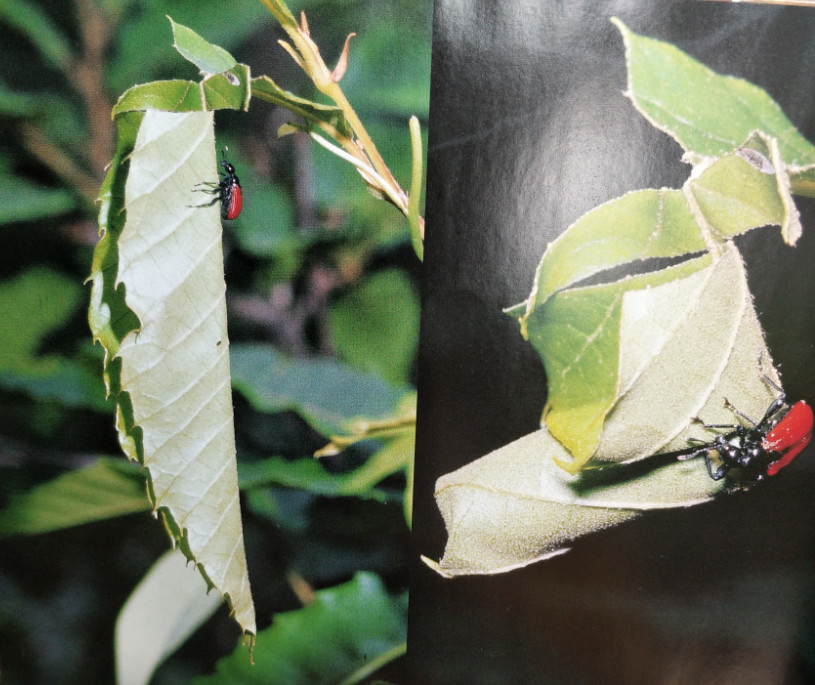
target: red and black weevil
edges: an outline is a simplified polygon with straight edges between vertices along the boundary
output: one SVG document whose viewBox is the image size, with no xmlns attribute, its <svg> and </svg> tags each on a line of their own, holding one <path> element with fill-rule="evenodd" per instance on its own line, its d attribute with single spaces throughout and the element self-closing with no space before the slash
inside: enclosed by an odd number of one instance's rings
<svg viewBox="0 0 815 685">
<path fill-rule="evenodd" d="M 212 201 L 195 207 L 206 207 L 211 206 L 217 202 L 221 202 L 221 215 L 224 220 L 232 220 L 237 218 L 241 212 L 243 202 L 241 186 L 234 167 L 226 158 L 228 148 L 224 147 L 222 154 L 223 160 L 219 163 L 222 168 L 220 182 L 202 182 L 195 185 L 195 190 L 215 195 Z"/>
<path fill-rule="evenodd" d="M 727 479 L 736 489 L 746 489 L 770 476 L 775 475 L 805 449 L 812 439 L 814 418 L 812 409 L 803 399 L 791 406 L 786 405 L 786 394 L 768 378 L 763 378 L 779 392 L 759 422 L 755 422 L 726 401 L 728 408 L 736 415 L 751 425 L 703 425 L 706 430 L 729 429 L 724 433 L 720 433 L 710 442 L 693 439 L 699 446 L 679 456 L 678 460 L 685 460 L 704 455 L 709 475 L 715 480 Z"/>
</svg>

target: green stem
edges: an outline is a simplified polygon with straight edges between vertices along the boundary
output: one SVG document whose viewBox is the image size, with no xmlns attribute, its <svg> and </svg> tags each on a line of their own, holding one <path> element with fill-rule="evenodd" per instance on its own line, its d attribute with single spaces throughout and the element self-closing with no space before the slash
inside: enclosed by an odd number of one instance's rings
<svg viewBox="0 0 815 685">
<path fill-rule="evenodd" d="M 260 0 L 261 3 L 268 9 L 283 28 L 291 35 L 290 28 L 297 29 L 297 24 L 295 19 L 288 7 L 281 0 Z"/>
<path fill-rule="evenodd" d="M 337 83 L 332 82 L 322 91 L 330 97 L 343 112 L 352 129 L 359 140 L 365 153 L 368 157 L 372 165 L 379 175 L 386 179 L 393 188 L 401 197 L 401 202 L 396 205 L 407 214 L 407 199 L 379 153 L 372 139 L 358 117 L 355 111 Z"/>
<path fill-rule="evenodd" d="M 313 131 L 310 134 L 314 140 L 324 147 L 347 161 L 359 169 L 363 176 L 369 178 L 371 184 L 382 188 L 392 202 L 404 212 L 407 211 L 402 206 L 404 198 L 397 195 L 391 185 L 377 173 L 366 161 L 362 162 L 355 156 L 348 153 L 344 150 L 332 144 Z"/>
<path fill-rule="evenodd" d="M 409 127 L 411 136 L 412 158 L 412 173 L 407 216 L 410 224 L 412 245 L 419 260 L 423 262 L 423 229 L 422 220 L 419 214 L 419 209 L 423 175 L 423 152 L 420 127 L 417 117 L 412 116 L 409 122 Z"/>
</svg>

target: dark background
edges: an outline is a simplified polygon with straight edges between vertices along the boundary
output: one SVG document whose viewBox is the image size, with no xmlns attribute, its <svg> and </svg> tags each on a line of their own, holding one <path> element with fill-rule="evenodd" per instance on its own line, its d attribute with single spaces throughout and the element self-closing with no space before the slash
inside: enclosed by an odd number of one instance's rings
<svg viewBox="0 0 815 685">
<path fill-rule="evenodd" d="M 676 142 L 650 126 L 622 95 L 626 82 L 623 41 L 608 19 L 617 15 L 635 32 L 672 42 L 716 71 L 742 77 L 765 88 L 807 138 L 815 141 L 815 9 L 676 0 L 644 1 L 436 0 L 432 73 L 426 242 L 419 365 L 419 408 L 408 651 L 412 680 L 436 685 L 486 683 L 803 683 L 815 680 L 815 561 L 813 546 L 815 449 L 805 453 L 778 478 L 760 488 L 688 510 L 660 512 L 577 541 L 568 554 L 506 574 L 444 580 L 421 563 L 418 554 L 441 558 L 447 534 L 432 496 L 436 478 L 536 429 L 547 391 L 542 364 L 502 309 L 525 299 L 546 244 L 587 211 L 630 190 L 682 184 L 690 171 Z M 812 350 L 815 290 L 811 267 L 815 226 L 815 201 L 797 197 L 805 232 L 795 249 L 784 246 L 777 228 L 755 230 L 740 240 L 758 313 L 790 399 L 815 399 Z"/>
</svg>

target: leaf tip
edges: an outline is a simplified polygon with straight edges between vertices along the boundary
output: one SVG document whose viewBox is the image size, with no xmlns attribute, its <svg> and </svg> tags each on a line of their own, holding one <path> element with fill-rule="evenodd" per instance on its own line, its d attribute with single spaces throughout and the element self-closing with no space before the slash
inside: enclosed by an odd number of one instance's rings
<svg viewBox="0 0 815 685">
<path fill-rule="evenodd" d="M 430 568 L 443 577 L 449 579 L 453 578 L 453 575 L 444 570 L 439 563 L 423 555 L 420 555 L 420 560 L 424 563 Z"/>
<path fill-rule="evenodd" d="M 331 77 L 333 82 L 339 82 L 344 75 L 347 69 L 350 44 L 351 39 L 356 36 L 356 33 L 352 32 L 347 37 L 342 51 Z"/>
</svg>

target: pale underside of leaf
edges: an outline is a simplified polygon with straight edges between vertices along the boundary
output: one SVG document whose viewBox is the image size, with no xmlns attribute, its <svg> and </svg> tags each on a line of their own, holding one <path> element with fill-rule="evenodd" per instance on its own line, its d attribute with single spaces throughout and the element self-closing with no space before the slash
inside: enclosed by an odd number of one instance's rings
<svg viewBox="0 0 815 685">
<path fill-rule="evenodd" d="M 439 479 L 435 491 L 450 536 L 442 561 L 428 563 L 443 575 L 504 572 L 563 552 L 567 541 L 622 522 L 648 509 L 685 507 L 708 501 L 725 483 L 711 479 L 702 455 L 687 461 L 650 462 L 653 468 L 639 472 L 607 470 L 609 463 L 647 462 L 652 455 L 690 449 L 692 437 L 708 443 L 714 436 L 694 419 L 698 417 L 706 423 L 732 425 L 740 420 L 725 403 L 725 397 L 747 415 L 759 419 L 778 393 L 764 377 L 778 383 L 748 291 L 743 263 L 737 250 L 731 245 L 717 261 L 686 278 L 624 293 L 620 326 L 620 396 L 606 419 L 597 451 L 589 464 L 573 476 L 566 471 L 573 458 L 545 427 Z M 598 473 L 619 475 L 610 481 L 597 479 Z"/>
<path fill-rule="evenodd" d="M 581 488 L 581 476 L 572 476 L 556 465 L 554 459 L 568 459 L 566 451 L 549 433 L 545 427 L 438 479 L 436 487 L 436 498 L 447 528 L 448 540 L 441 562 L 425 561 L 442 575 L 491 574 L 509 571 L 568 551 L 564 545 L 575 538 L 616 525 L 640 515 L 644 510 L 687 507 L 709 501 L 721 486 L 710 478 L 703 459 L 673 462 L 639 478 L 594 488 Z"/>
<path fill-rule="evenodd" d="M 115 636 L 117 685 L 146 685 L 155 669 L 171 654 L 203 623 L 217 610 L 220 600 L 217 594 L 208 592 L 206 583 L 188 564 L 183 555 L 177 549 L 165 553 L 152 567 L 131 594 L 117 618 Z"/>
<path fill-rule="evenodd" d="M 625 294 L 620 329 L 620 374 L 621 396 L 607 417 L 594 460 L 624 462 L 639 460 L 655 453 L 687 449 L 690 436 L 710 441 L 711 435 L 692 420 L 698 417 L 710 424 L 733 424 L 737 418 L 725 405 L 725 397 L 747 415 L 761 417 L 776 393 L 761 375 L 777 380 L 752 303 L 743 264 L 737 250 L 731 246 L 719 260 L 704 270 L 681 280 Z"/>
<path fill-rule="evenodd" d="M 219 207 L 199 208 L 210 196 L 192 192 L 195 184 L 217 178 L 212 114 L 204 113 L 178 114 L 147 111 L 131 157 L 125 193 L 128 220 L 119 241 L 119 281 L 125 285 L 127 304 L 141 321 L 141 329 L 126 336 L 117 352 L 122 361 L 121 386 L 133 405 L 133 422 L 140 430 L 144 466 L 148 468 L 156 508 L 167 512 L 179 530 L 183 531 L 182 549 L 186 547 L 211 583 L 228 598 L 237 620 L 246 632 L 255 633 L 254 609 L 249 587 L 241 525 L 234 440 Z"/>
</svg>

